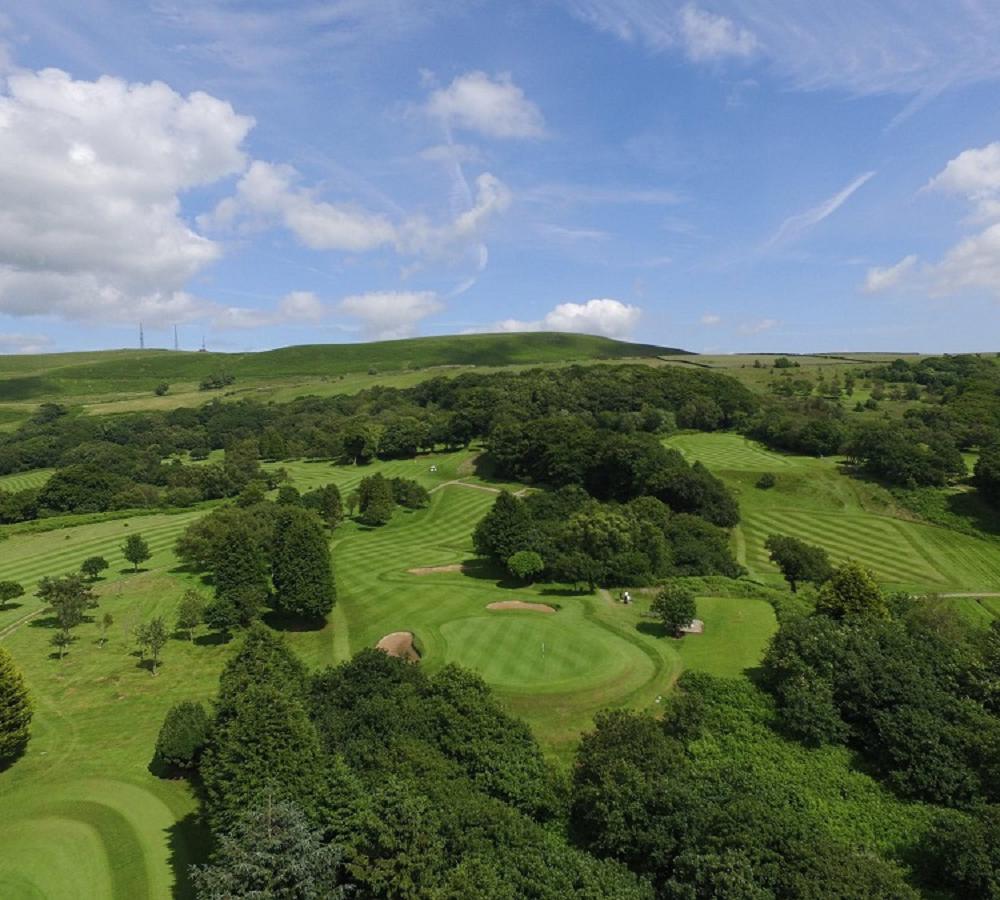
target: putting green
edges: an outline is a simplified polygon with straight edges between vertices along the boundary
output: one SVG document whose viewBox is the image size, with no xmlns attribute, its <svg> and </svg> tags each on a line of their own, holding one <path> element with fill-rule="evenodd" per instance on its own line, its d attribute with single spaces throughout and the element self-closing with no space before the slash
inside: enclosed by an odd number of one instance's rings
<svg viewBox="0 0 1000 900">
<path fill-rule="evenodd" d="M 582 688 L 621 678 L 651 678 L 654 673 L 653 663 L 637 648 L 608 631 L 564 619 L 560 614 L 543 616 L 529 612 L 505 612 L 481 617 L 470 617 L 449 622 L 441 626 L 440 632 L 445 642 L 444 659 L 478 671 L 488 682 L 502 689 L 563 692 L 575 686 Z"/>
</svg>

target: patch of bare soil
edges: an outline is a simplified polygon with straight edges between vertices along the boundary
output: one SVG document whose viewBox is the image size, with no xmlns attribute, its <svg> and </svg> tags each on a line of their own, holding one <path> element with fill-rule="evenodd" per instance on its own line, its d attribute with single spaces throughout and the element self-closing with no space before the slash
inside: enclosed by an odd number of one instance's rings
<svg viewBox="0 0 1000 900">
<path fill-rule="evenodd" d="M 391 656 L 398 657 L 411 662 L 416 662 L 420 661 L 420 654 L 413 645 L 413 633 L 405 631 L 387 634 L 376 643 L 376 649 L 381 650 Z"/>
<path fill-rule="evenodd" d="M 426 575 L 442 573 L 447 573 L 462 572 L 465 566 L 461 563 L 447 565 L 412 568 L 406 571 L 410 574 L 421 576 Z"/>
<path fill-rule="evenodd" d="M 547 613 L 555 613 L 557 609 L 545 604 L 528 602 L 517 600 L 512 600 L 508 601 L 501 601 L 488 604 L 487 609 L 494 610 L 526 610 Z"/>
</svg>

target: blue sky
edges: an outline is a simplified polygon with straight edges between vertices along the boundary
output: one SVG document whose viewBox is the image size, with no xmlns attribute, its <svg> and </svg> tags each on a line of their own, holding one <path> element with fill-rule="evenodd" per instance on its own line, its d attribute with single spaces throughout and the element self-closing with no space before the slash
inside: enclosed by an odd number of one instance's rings
<svg viewBox="0 0 1000 900">
<path fill-rule="evenodd" d="M 1000 3 L 747 0 L 690 3 L 638 0 L 511 0 L 505 2 L 390 0 L 36 0 L 8 7 L 0 21 L 0 352 L 131 346 L 141 318 L 149 346 L 171 346 L 176 324 L 183 346 L 229 350 L 469 331 L 549 329 L 584 331 L 708 352 L 844 350 L 1000 350 Z"/>
</svg>

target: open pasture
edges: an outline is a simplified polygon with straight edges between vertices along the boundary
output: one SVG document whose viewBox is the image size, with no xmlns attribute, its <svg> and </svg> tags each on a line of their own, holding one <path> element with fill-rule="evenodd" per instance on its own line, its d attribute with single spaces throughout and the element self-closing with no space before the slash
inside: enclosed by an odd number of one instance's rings
<svg viewBox="0 0 1000 900">
<path fill-rule="evenodd" d="M 854 559 L 872 568 L 887 587 L 918 591 L 1000 591 L 1000 542 L 979 538 L 934 525 L 914 521 L 898 509 L 891 495 L 876 485 L 841 473 L 839 460 L 775 454 L 733 433 L 678 435 L 667 441 L 693 460 L 700 460 L 738 493 L 743 520 L 735 535 L 738 554 L 753 576 L 780 582 L 777 570 L 770 562 L 763 542 L 774 532 L 794 536 L 825 548 L 836 563 Z M 770 471 L 778 478 L 775 487 L 764 491 L 754 486 L 759 475 Z M 754 448 L 761 454 L 759 468 L 752 467 Z"/>
</svg>

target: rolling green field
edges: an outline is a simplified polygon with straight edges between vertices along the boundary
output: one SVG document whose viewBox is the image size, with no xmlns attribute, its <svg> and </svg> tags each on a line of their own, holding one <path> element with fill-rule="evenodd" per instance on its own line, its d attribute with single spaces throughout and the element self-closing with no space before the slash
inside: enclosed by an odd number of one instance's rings
<svg viewBox="0 0 1000 900">
<path fill-rule="evenodd" d="M 56 469 L 44 468 L 8 475 L 0 476 L 0 490 L 12 492 L 41 487 L 46 483 Z"/>
<path fill-rule="evenodd" d="M 73 570 L 88 555 L 103 554 L 112 565 L 99 585 L 100 615 L 110 611 L 116 620 L 102 649 L 97 622 L 84 623 L 64 661 L 53 658 L 48 642 L 52 632 L 35 597 L 28 595 L 0 615 L 0 637 L 24 672 L 37 707 L 27 754 L 0 777 L 4 814 L 0 821 L 0 898 L 97 897 L 141 898 L 186 895 L 185 867 L 199 856 L 204 839 L 192 816 L 197 803 L 185 781 L 160 779 L 149 771 L 155 737 L 167 708 L 184 698 L 208 700 L 215 694 L 218 673 L 234 647 L 200 634 L 193 643 L 178 636 L 164 649 L 162 667 L 155 677 L 139 665 L 130 636 L 133 626 L 159 613 L 171 621 L 184 590 L 199 583 L 196 577 L 179 569 L 172 548 L 178 534 L 205 509 L 170 515 L 156 514 L 12 536 L 0 546 L 0 579 L 15 578 L 31 589 L 41 576 Z M 649 598 L 625 608 L 605 592 L 582 596 L 556 587 L 514 587 L 473 565 L 467 570 L 412 575 L 410 568 L 448 566 L 471 560 L 471 529 L 492 503 L 497 487 L 474 476 L 473 455 L 466 451 L 362 468 L 310 462 L 284 464 L 300 489 L 334 481 L 345 491 L 373 471 L 416 478 L 433 491 L 428 509 L 398 512 L 389 526 L 374 530 L 349 522 L 337 530 L 333 544 L 340 600 L 326 628 L 288 633 L 290 645 L 314 668 L 338 661 L 395 630 L 416 633 L 429 671 L 453 661 L 480 671 L 514 712 L 529 721 L 550 757 L 564 762 L 596 711 L 612 704 L 652 708 L 685 667 L 734 676 L 757 663 L 775 624 L 772 608 L 762 601 L 705 596 L 697 600 L 707 633 L 678 640 L 662 637 L 656 625 L 642 616 Z M 155 553 L 138 574 L 132 574 L 119 549 L 127 534 L 142 533 Z M 554 614 L 485 608 L 492 602 L 521 598 L 558 607 Z"/>
<path fill-rule="evenodd" d="M 872 568 L 888 588 L 927 592 L 1000 592 L 1000 541 L 982 539 L 907 518 L 888 492 L 870 483 L 841 474 L 839 460 L 776 454 L 736 434 L 719 433 L 676 435 L 668 441 L 692 460 L 699 459 L 739 494 L 743 522 L 734 535 L 738 557 L 753 576 L 779 584 L 778 571 L 770 562 L 763 544 L 769 534 L 778 533 L 796 536 L 827 549 L 835 563 L 852 558 Z M 755 488 L 755 482 L 762 472 L 775 473 L 777 485 L 768 491 Z"/>
</svg>

